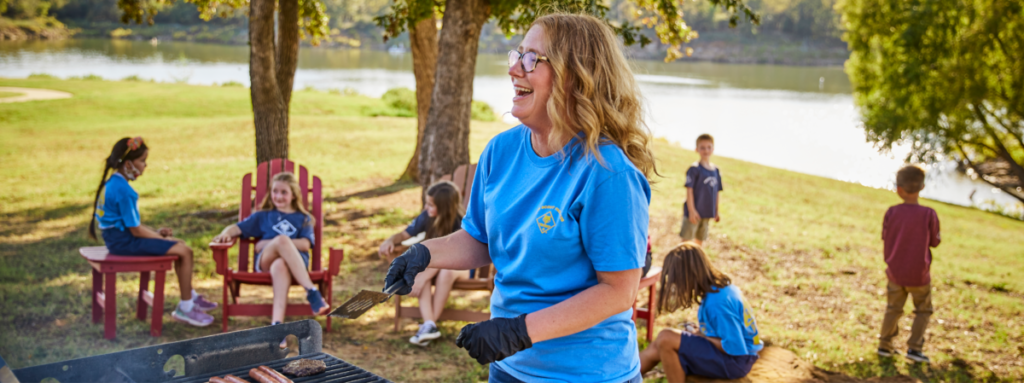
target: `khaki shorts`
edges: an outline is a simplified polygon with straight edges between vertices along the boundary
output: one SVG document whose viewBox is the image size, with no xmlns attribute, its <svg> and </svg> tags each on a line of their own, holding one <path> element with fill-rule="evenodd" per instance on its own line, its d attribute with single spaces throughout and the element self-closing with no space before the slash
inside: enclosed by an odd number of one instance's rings
<svg viewBox="0 0 1024 383">
<path fill-rule="evenodd" d="M 688 218 L 684 217 L 681 230 L 680 235 L 684 241 L 697 240 L 706 241 L 708 237 L 709 229 L 711 218 L 703 218 L 699 220 L 697 224 L 692 224 Z"/>
</svg>

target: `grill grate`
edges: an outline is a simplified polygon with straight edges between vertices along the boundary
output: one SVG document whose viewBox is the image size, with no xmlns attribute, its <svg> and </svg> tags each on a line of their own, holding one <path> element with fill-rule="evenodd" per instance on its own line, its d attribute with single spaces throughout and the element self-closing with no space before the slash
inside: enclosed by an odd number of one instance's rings
<svg viewBox="0 0 1024 383">
<path fill-rule="evenodd" d="M 284 366 L 294 360 L 301 359 L 322 360 L 326 365 L 326 371 L 320 374 L 304 377 L 294 377 L 284 374 L 296 383 L 319 382 L 346 382 L 357 383 L 380 382 L 391 382 L 328 354 L 322 352 L 262 363 L 201 375 L 176 379 L 168 381 L 175 383 L 205 383 L 212 377 L 221 377 L 231 374 L 250 382 L 257 382 L 248 375 L 250 369 L 263 365 L 282 373 Z"/>
</svg>

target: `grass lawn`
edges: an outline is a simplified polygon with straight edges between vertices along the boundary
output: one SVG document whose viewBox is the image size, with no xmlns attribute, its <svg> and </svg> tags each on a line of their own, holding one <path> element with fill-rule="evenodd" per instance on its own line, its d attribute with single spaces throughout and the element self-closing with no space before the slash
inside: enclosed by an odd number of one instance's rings
<svg viewBox="0 0 1024 383">
<path fill-rule="evenodd" d="M 240 177 L 254 168 L 254 138 L 248 89 L 131 82 L 40 79 L 0 79 L 0 86 L 35 87 L 71 92 L 74 98 L 0 105 L 0 156 L 9 182 L 0 205 L 0 355 L 17 368 L 218 333 L 220 327 L 195 328 L 165 319 L 164 336 L 154 339 L 148 335 L 148 324 L 132 319 L 133 291 L 138 277 L 124 274 L 119 282 L 118 339 L 102 340 L 102 326 L 90 323 L 90 268 L 77 254 L 77 247 L 97 244 L 87 238 L 86 229 L 104 158 L 117 138 L 142 135 L 151 148 L 148 171 L 135 183 L 144 224 L 171 227 L 195 249 L 198 261 L 196 289 L 219 301 L 220 285 L 206 243 L 236 216 Z M 1024 222 L 972 209 L 927 200 L 922 203 L 937 209 L 942 225 L 943 243 L 933 254 L 934 313 L 925 350 L 934 360 L 930 367 L 913 366 L 903 360 L 880 360 L 873 354 L 884 306 L 885 266 L 881 258 L 880 223 L 887 207 L 900 202 L 893 192 L 716 157 L 724 178 L 721 223 L 714 226 L 707 247 L 714 261 L 731 274 L 755 309 L 762 335 L 821 368 L 860 377 L 911 375 L 930 381 L 1017 381 L 1024 378 Z M 379 99 L 297 90 L 292 101 L 291 157 L 324 180 L 326 207 L 325 245 L 345 248 L 346 260 L 335 292 L 337 305 L 362 288 L 379 288 L 387 265 L 375 255 L 379 241 L 403 228 L 419 211 L 418 188 L 394 182 L 410 156 L 415 134 L 414 118 L 364 117 L 365 110 L 382 105 Z M 392 332 L 392 305 L 374 309 L 356 321 L 338 321 L 324 340 L 325 351 L 396 381 L 476 381 L 487 372 L 453 343 L 462 323 L 441 323 L 444 336 L 425 349 L 408 344 L 416 324 L 406 319 L 401 332 Z M 678 241 L 685 169 L 697 155 L 659 140 L 656 146 L 662 178 L 653 187 L 651 230 L 655 253 L 660 256 Z M 507 128 L 506 124 L 473 122 L 471 157 L 476 158 L 490 137 Z M 486 309 L 486 294 L 457 294 L 451 305 Z M 696 318 L 695 310 L 660 315 L 658 329 Z M 268 325 L 270 318 L 232 319 L 231 330 Z M 244 289 L 242 299 L 270 301 L 270 288 Z M 177 284 L 172 276 L 167 283 L 168 311 L 177 301 Z M 303 302 L 299 290 L 293 288 L 291 300 Z M 908 329 L 911 319 L 904 317 L 899 327 Z M 905 342 L 907 330 L 896 341 Z"/>
<path fill-rule="evenodd" d="M 0 98 L 2 98 L 13 97 L 22 95 L 23 93 L 12 92 L 0 91 Z"/>
</svg>

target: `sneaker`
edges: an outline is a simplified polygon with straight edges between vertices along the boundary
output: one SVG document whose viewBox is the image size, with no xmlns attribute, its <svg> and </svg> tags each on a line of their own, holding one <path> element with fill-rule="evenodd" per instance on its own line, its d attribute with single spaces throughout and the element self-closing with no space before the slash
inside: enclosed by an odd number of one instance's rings
<svg viewBox="0 0 1024 383">
<path fill-rule="evenodd" d="M 193 300 L 194 308 L 204 312 L 210 311 L 217 308 L 219 306 L 218 303 L 208 301 L 201 295 L 197 295 Z"/>
<path fill-rule="evenodd" d="M 180 308 L 176 308 L 172 315 L 172 319 L 190 324 L 191 326 L 204 327 L 210 324 L 214 321 L 215 318 L 201 311 L 194 309 L 189 312 L 183 312 Z"/>
<path fill-rule="evenodd" d="M 925 363 L 930 363 L 930 359 L 920 351 L 912 350 L 907 350 L 906 358 L 916 362 Z"/>
<path fill-rule="evenodd" d="M 317 289 L 311 289 L 307 291 L 307 300 L 311 307 L 314 316 L 326 314 L 329 311 L 330 307 L 325 301 L 320 293 Z"/>
<path fill-rule="evenodd" d="M 891 350 L 879 347 L 877 350 L 877 354 L 880 356 L 885 357 L 892 357 L 895 355 L 899 355 L 899 352 L 895 350 Z"/>
<path fill-rule="evenodd" d="M 422 346 L 429 344 L 429 341 L 438 338 L 442 335 L 435 325 L 421 325 L 416 335 L 415 335 L 409 339 L 410 343 Z"/>
</svg>

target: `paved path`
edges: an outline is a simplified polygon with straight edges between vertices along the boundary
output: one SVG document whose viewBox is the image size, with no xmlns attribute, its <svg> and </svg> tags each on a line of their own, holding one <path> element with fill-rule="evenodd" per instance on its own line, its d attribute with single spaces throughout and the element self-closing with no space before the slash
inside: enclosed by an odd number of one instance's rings
<svg viewBox="0 0 1024 383">
<path fill-rule="evenodd" d="M 7 87 L 0 87 L 0 92 L 23 93 L 19 96 L 6 97 L 0 98 L 0 103 L 9 103 L 39 100 L 60 99 L 72 97 L 72 94 L 65 92 L 53 90 L 33 88 Z"/>
</svg>

